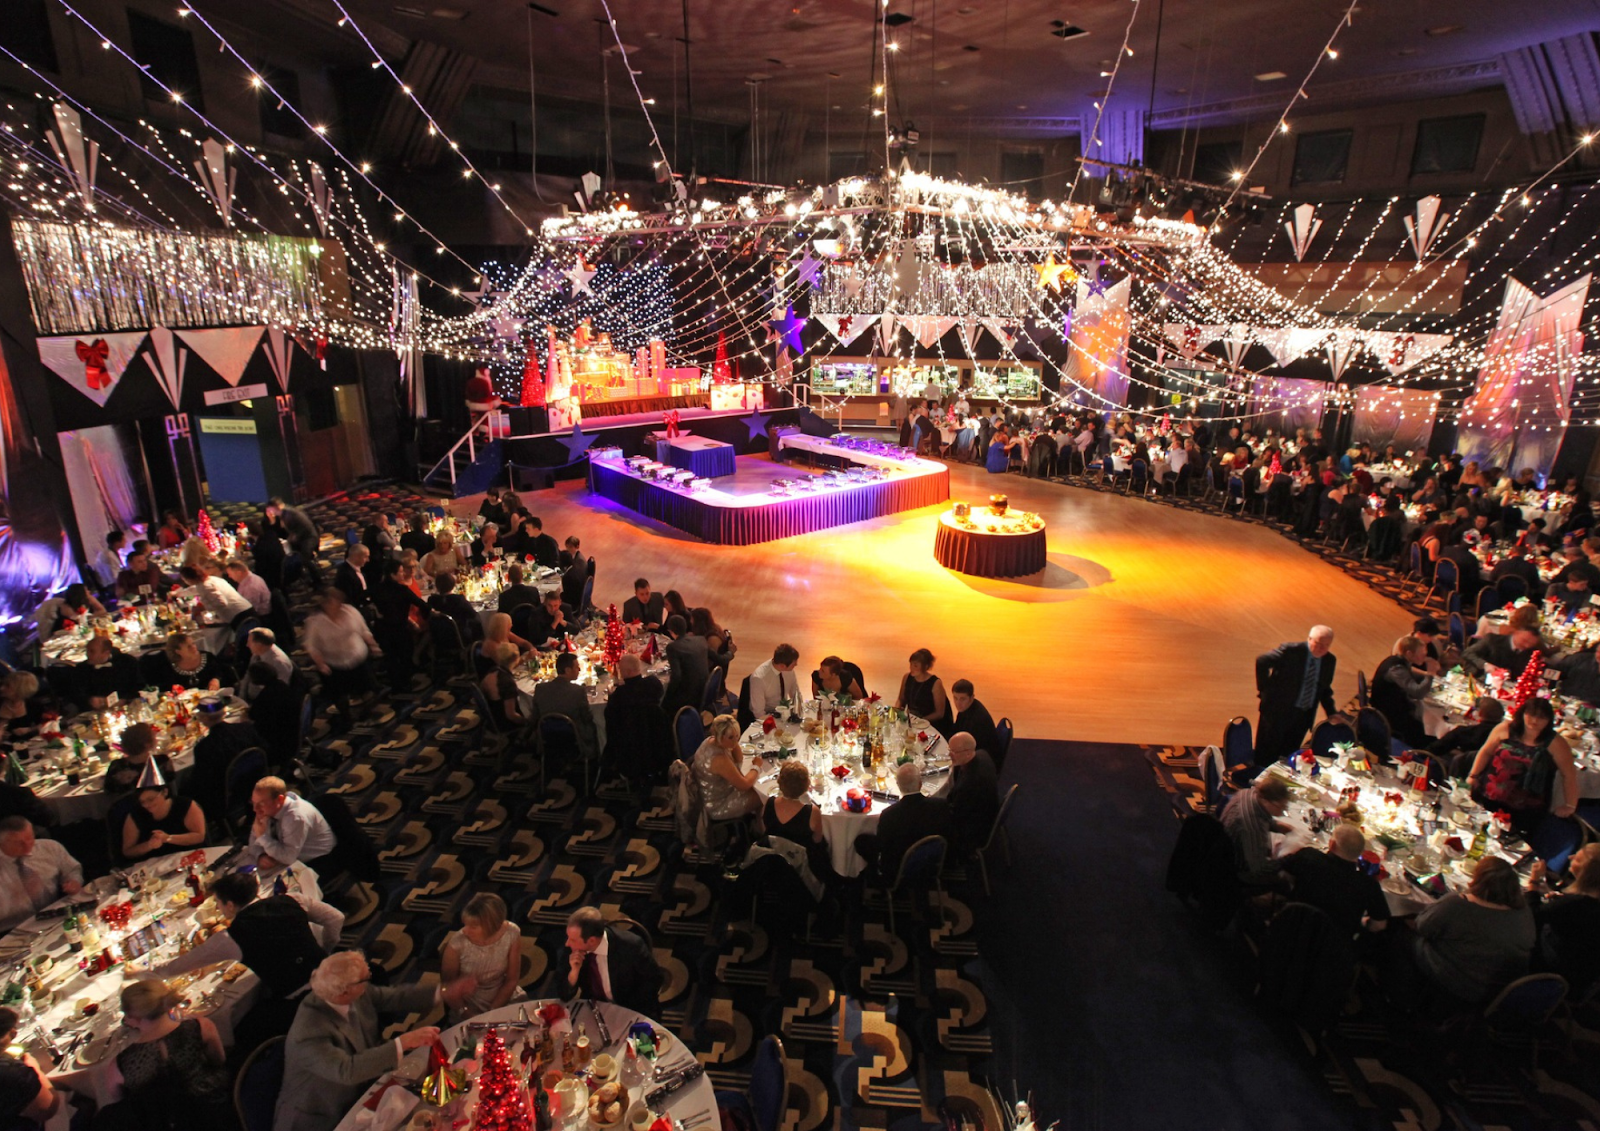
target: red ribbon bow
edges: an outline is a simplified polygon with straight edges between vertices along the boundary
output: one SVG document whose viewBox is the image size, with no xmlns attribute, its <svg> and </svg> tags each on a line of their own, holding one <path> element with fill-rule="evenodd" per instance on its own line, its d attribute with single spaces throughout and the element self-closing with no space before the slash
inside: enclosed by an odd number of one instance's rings
<svg viewBox="0 0 1600 1131">
<path fill-rule="evenodd" d="M 106 365 L 109 355 L 109 346 L 103 338 L 97 338 L 90 345 L 79 341 L 75 346 L 77 357 L 85 364 L 85 375 L 88 386 L 92 391 L 110 387 L 112 380 Z"/>
</svg>

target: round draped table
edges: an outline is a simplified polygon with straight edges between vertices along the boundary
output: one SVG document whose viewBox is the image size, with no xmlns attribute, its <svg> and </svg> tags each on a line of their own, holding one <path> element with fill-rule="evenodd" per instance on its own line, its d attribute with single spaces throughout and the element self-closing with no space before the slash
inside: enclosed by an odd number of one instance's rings
<svg viewBox="0 0 1600 1131">
<path fill-rule="evenodd" d="M 400 1131 L 422 1102 L 414 1089 L 427 1071 L 428 1048 L 411 1049 L 398 1072 L 382 1074 L 338 1125 L 336 1131 Z M 646 1021 L 667 1038 L 659 1048 L 655 1067 L 668 1074 L 697 1060 L 677 1036 L 649 1018 L 612 1003 L 596 1003 L 593 1008 L 601 1012 L 612 1043 L 606 1044 L 588 1004 L 564 1003 L 569 1016 L 555 1022 L 550 1031 L 558 1037 L 575 1025 L 570 1011 L 577 1009 L 576 1022 L 584 1023 L 595 1056 L 606 1053 L 622 1061 L 624 1040 L 634 1022 Z M 717 1109 L 713 1085 L 703 1074 L 658 1101 L 648 1103 L 648 1094 L 659 1085 L 647 1079 L 644 1083 L 625 1082 L 632 1103 L 644 1103 L 652 1116 L 670 1115 L 675 1125 L 693 1131 L 712 1131 Z M 539 1000 L 514 1003 L 475 1017 L 441 1032 L 441 1042 L 451 1055 L 468 1040 L 480 1040 L 490 1027 L 497 1028 L 513 1057 L 519 1056 L 524 1035 L 530 1029 L 523 1019 L 529 1019 L 535 1035 L 543 1029 L 539 1011 L 551 1002 Z M 461 1115 L 446 1119 L 441 1126 L 450 1127 L 456 1118 L 470 1119 L 476 1103 L 476 1091 L 470 1091 L 457 1101 Z M 580 1129 L 591 1127 L 586 1117 L 575 1116 L 569 1120 L 557 1119 L 556 1126 Z M 614 1131 L 628 1131 L 627 1113 Z M 365 1106 L 377 1095 L 376 1111 Z M 470 1090 L 476 1081 L 470 1073 L 466 1082 Z M 404 1086 L 384 1087 L 392 1081 Z"/>
<path fill-rule="evenodd" d="M 952 510 L 940 515 L 935 542 L 934 555 L 939 564 L 956 571 L 978 576 L 1002 578 L 1028 575 L 1043 570 L 1047 562 L 1046 529 L 1026 530 L 1017 533 L 991 532 L 983 528 L 990 512 L 985 508 L 975 508 L 971 516 L 975 529 L 959 526 Z"/>
</svg>

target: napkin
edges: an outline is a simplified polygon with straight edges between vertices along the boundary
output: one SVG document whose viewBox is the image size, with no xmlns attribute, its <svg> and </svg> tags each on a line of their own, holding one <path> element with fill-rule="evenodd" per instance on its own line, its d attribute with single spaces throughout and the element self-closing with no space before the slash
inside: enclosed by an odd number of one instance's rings
<svg viewBox="0 0 1600 1131">
<path fill-rule="evenodd" d="M 419 1098 L 400 1086 L 391 1086 L 383 1090 L 376 1110 L 367 1109 L 363 1104 L 357 1111 L 353 1125 L 356 1131 L 393 1131 L 401 1125 L 420 1102 Z"/>
</svg>

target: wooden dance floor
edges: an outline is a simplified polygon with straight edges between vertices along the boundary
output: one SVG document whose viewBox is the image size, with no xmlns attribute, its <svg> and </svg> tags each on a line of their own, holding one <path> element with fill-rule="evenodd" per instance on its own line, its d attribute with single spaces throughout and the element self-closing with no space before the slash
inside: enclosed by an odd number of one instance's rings
<svg viewBox="0 0 1600 1131">
<path fill-rule="evenodd" d="M 968 678 L 995 716 L 1010 715 L 1022 736 L 1086 741 L 1200 744 L 1217 741 L 1226 718 L 1242 713 L 1255 720 L 1254 656 L 1284 640 L 1303 639 L 1310 625 L 1323 621 L 1336 629 L 1337 698 L 1353 696 L 1357 667 L 1370 673 L 1412 621 L 1399 607 L 1279 534 L 1251 524 L 1098 492 L 951 465 L 951 498 L 980 504 L 996 491 L 1008 493 L 1012 506 L 1042 512 L 1049 526 L 1049 567 L 1040 575 L 1019 581 L 984 580 L 946 571 L 932 557 L 937 518 L 945 504 L 750 547 L 709 546 L 590 494 L 579 481 L 523 497 L 558 542 L 574 533 L 597 562 L 596 605 L 621 604 L 641 574 L 659 590 L 677 589 L 690 605 L 707 605 L 740 645 L 732 674 L 742 679 L 783 640 L 798 647 L 806 674 L 829 652 L 860 664 L 871 690 L 893 699 L 910 651 L 927 646 L 947 687 L 958 678 Z M 480 496 L 456 502 L 459 511 L 475 512 Z"/>
</svg>

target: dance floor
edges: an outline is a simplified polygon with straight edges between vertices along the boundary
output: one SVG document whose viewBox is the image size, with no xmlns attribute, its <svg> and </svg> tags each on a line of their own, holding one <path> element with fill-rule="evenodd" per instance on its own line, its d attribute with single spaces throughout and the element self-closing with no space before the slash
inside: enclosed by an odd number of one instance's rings
<svg viewBox="0 0 1600 1131">
<path fill-rule="evenodd" d="M 1020 735 L 1077 741 L 1200 744 L 1216 741 L 1228 716 L 1256 714 L 1253 657 L 1283 640 L 1302 639 L 1313 622 L 1334 626 L 1339 664 L 1334 691 L 1341 701 L 1354 693 L 1356 668 L 1370 672 L 1410 625 L 1411 616 L 1394 603 L 1268 528 L 1130 498 L 952 464 L 951 499 L 980 503 L 1002 490 L 1016 507 L 1041 512 L 1049 526 L 1049 565 L 1042 574 L 1018 580 L 986 580 L 946 571 L 932 556 L 939 506 L 745 548 L 707 545 L 589 494 L 582 482 L 565 482 L 524 499 L 558 541 L 574 533 L 597 562 L 596 604 L 622 603 L 636 575 L 709 607 L 740 645 L 734 671 L 743 676 L 782 640 L 797 645 L 805 672 L 831 652 L 861 665 L 871 690 L 892 698 L 912 650 L 926 646 L 939 657 L 935 669 L 947 683 L 968 677 L 996 716 L 1010 715 Z M 744 457 L 739 478 L 747 483 L 765 476 L 764 459 Z M 476 510 L 477 496 L 456 502 L 458 509 Z"/>
</svg>

